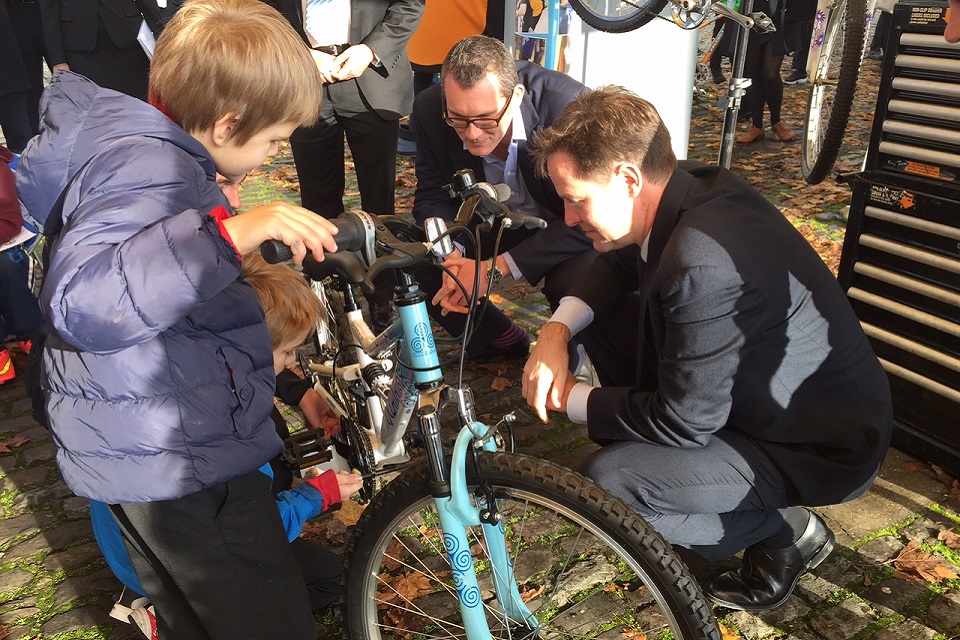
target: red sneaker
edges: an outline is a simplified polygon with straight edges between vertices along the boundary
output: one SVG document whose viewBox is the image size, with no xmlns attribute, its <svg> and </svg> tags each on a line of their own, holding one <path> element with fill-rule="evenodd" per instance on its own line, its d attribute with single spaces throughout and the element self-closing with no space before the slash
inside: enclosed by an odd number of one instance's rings
<svg viewBox="0 0 960 640">
<path fill-rule="evenodd" d="M 7 349 L 2 349 L 0 352 L 0 385 L 15 379 L 15 370 L 9 353 Z"/>
</svg>

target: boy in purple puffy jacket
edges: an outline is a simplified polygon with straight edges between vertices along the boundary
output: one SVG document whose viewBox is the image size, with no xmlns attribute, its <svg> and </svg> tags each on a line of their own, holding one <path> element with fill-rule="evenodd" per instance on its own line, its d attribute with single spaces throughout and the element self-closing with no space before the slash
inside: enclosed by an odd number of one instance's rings
<svg viewBox="0 0 960 640">
<path fill-rule="evenodd" d="M 307 592 L 280 520 L 268 478 L 257 470 L 283 448 L 271 419 L 275 377 L 270 339 L 257 296 L 241 275 L 241 257 L 272 237 L 291 246 L 295 259 L 336 249 L 334 225 L 304 209 L 277 202 L 235 215 L 216 182 L 216 172 L 234 180 L 261 164 L 296 127 L 316 121 L 321 81 L 314 62 L 289 24 L 269 6 L 255 0 L 192 0 L 183 6 L 158 40 L 150 75 L 150 104 L 99 87 L 79 75 L 59 71 L 42 99 L 42 132 L 29 143 L 18 169 L 18 193 L 30 215 L 52 239 L 41 302 L 49 335 L 43 350 L 43 390 L 60 473 L 74 493 L 108 504 L 119 525 L 143 588 L 161 613 L 159 636 L 166 639 L 314 638 L 314 626 Z"/>
</svg>

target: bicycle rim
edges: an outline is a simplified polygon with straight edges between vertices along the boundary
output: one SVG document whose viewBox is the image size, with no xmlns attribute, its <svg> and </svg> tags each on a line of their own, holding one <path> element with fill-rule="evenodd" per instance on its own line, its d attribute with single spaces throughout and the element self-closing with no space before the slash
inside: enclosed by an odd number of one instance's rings
<svg viewBox="0 0 960 640">
<path fill-rule="evenodd" d="M 666 6 L 667 0 L 570 0 L 570 5 L 585 23 L 597 30 L 613 33 L 620 33 L 636 29 L 653 19 Z"/>
<path fill-rule="evenodd" d="M 865 3 L 861 0 L 839 0 L 832 9 L 827 10 L 823 44 L 819 52 L 809 90 L 805 124 L 801 140 L 801 173 L 809 184 L 817 184 L 823 181 L 832 169 L 841 148 L 855 93 L 863 49 L 865 30 Z"/>
<path fill-rule="evenodd" d="M 710 608 L 696 584 L 662 538 L 618 500 L 578 474 L 541 460 L 510 454 L 486 454 L 481 456 L 485 476 L 496 492 L 520 594 L 541 625 L 537 631 L 507 620 L 498 608 L 492 587 L 493 573 L 479 526 L 467 531 L 485 609 L 493 638 L 615 638 L 630 637 L 719 640 L 720 636 Z M 399 638 L 466 638 L 433 501 L 429 494 L 425 464 L 390 482 L 368 507 L 351 537 L 344 568 L 345 620 L 352 640 Z"/>
</svg>

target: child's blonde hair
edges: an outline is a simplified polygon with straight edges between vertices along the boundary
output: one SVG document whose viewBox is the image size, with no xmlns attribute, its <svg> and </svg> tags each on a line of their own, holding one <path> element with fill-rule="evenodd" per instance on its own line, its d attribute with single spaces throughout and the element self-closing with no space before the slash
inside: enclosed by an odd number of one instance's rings
<svg viewBox="0 0 960 640">
<path fill-rule="evenodd" d="M 325 311 L 319 300 L 310 288 L 303 276 L 286 264 L 269 264 L 257 252 L 244 256 L 242 263 L 242 271 L 245 279 L 253 287 L 265 313 L 272 349 L 276 350 L 314 330 L 319 320 L 325 317 Z"/>
<path fill-rule="evenodd" d="M 237 117 L 233 137 L 240 146 L 262 130 L 279 123 L 312 124 L 318 119 L 322 90 L 322 81 L 308 48 L 288 22 L 273 8 L 258 0 L 188 0 L 169 23 L 157 43 L 150 71 L 150 102 L 160 108 L 189 133 L 206 130 L 224 115 L 233 114 Z"/>
</svg>

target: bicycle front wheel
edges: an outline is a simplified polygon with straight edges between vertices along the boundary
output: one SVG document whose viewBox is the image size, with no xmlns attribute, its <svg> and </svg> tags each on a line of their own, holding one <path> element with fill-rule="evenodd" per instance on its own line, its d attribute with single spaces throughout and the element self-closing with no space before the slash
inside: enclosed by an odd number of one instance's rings
<svg viewBox="0 0 960 640">
<path fill-rule="evenodd" d="M 801 141 L 801 172 L 807 183 L 816 184 L 822 182 L 830 172 L 839 154 L 854 98 L 861 61 L 865 34 L 865 0 L 836 0 L 832 7 L 826 8 L 826 15 L 816 17 L 825 20 L 823 39 L 810 82 L 805 124 Z"/>
<path fill-rule="evenodd" d="M 666 6 L 667 0 L 570 0 L 570 5 L 585 23 L 601 32 L 620 33 L 636 29 L 653 19 Z"/>
<path fill-rule="evenodd" d="M 482 472 L 496 494 L 519 592 L 541 627 L 537 631 L 507 619 L 498 607 L 493 588 L 493 569 L 480 526 L 467 531 L 487 619 L 493 638 L 616 638 L 631 637 L 720 640 L 714 617 L 697 584 L 664 540 L 622 502 L 579 474 L 544 461 L 516 454 L 480 454 Z M 425 463 L 399 476 L 377 495 L 356 526 L 346 553 L 344 618 L 351 640 L 398 638 L 466 638 L 436 508 L 430 495 Z"/>
</svg>

